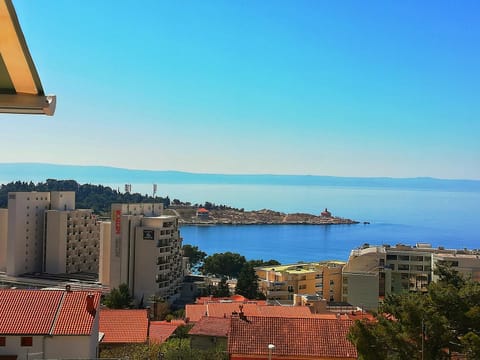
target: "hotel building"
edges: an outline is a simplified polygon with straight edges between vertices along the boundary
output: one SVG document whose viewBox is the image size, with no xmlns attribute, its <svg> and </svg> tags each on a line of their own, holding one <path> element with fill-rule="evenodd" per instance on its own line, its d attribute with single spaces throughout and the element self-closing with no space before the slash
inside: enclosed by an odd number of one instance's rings
<svg viewBox="0 0 480 360">
<path fill-rule="evenodd" d="M 111 217 L 111 222 L 102 223 L 100 231 L 101 243 L 100 259 L 101 259 L 99 279 L 101 283 L 116 288 L 123 283 L 127 284 L 137 303 L 147 301 L 153 297 L 160 298 L 172 302 L 178 298 L 186 267 L 186 261 L 183 257 L 181 250 L 182 240 L 179 233 L 177 217 L 163 215 L 163 204 L 112 204 Z"/>
</svg>

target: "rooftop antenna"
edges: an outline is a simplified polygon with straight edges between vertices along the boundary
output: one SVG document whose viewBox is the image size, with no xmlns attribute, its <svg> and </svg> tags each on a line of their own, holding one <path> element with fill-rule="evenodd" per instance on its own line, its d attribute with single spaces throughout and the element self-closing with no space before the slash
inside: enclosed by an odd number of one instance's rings
<svg viewBox="0 0 480 360">
<path fill-rule="evenodd" d="M 153 186 L 152 196 L 153 200 L 152 209 L 152 215 L 155 215 L 155 198 L 157 191 L 157 184 L 154 183 Z"/>
<path fill-rule="evenodd" d="M 125 184 L 124 189 L 125 189 L 125 193 L 127 194 L 131 194 L 131 184 Z M 128 197 L 127 205 L 128 211 L 130 211 L 129 206 L 130 201 L 130 197 Z"/>
</svg>

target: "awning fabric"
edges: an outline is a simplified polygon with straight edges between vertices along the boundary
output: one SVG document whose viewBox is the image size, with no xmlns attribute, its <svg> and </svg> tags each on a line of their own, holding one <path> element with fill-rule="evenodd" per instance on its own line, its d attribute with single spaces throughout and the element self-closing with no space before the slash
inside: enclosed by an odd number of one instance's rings
<svg viewBox="0 0 480 360">
<path fill-rule="evenodd" d="M 56 97 L 53 95 L 45 95 L 42 85 L 26 43 L 23 33 L 21 29 L 11 0 L 0 0 L 0 113 L 38 114 L 53 115 L 56 104 Z"/>
</svg>

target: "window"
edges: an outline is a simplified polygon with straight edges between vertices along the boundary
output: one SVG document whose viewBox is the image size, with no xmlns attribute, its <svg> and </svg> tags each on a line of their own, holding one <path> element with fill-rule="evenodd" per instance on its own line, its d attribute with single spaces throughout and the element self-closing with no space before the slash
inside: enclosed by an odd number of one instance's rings
<svg viewBox="0 0 480 360">
<path fill-rule="evenodd" d="M 388 254 L 387 256 L 387 260 L 397 260 L 397 255 L 392 255 Z"/>
<path fill-rule="evenodd" d="M 6 337 L 0 337 L 0 346 L 2 347 L 6 346 Z"/>
<path fill-rule="evenodd" d="M 28 347 L 26 346 L 31 347 L 32 345 L 32 341 L 33 343 L 32 337 L 21 337 L 21 346 L 24 347 Z"/>
<path fill-rule="evenodd" d="M 411 258 L 407 255 L 399 255 L 399 260 L 404 261 L 409 261 L 410 259 Z"/>
</svg>

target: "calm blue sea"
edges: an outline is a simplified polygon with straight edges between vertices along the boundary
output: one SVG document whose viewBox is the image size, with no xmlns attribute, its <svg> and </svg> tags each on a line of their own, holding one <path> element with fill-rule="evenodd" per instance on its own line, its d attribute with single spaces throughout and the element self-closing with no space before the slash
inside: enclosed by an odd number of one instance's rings
<svg viewBox="0 0 480 360">
<path fill-rule="evenodd" d="M 297 225 L 224 226 L 182 227 L 181 232 L 184 244 L 196 245 L 209 254 L 228 251 L 237 252 L 249 259 L 275 259 L 283 263 L 332 259 L 347 260 L 350 250 L 364 244 L 396 244 L 400 243 L 413 245 L 420 242 L 448 248 L 480 248 L 480 192 L 455 192 L 424 190 L 403 190 L 345 187 L 255 185 L 183 185 L 159 184 L 157 194 L 195 203 L 212 202 L 250 210 L 267 208 L 284 212 L 305 212 L 318 214 L 326 207 L 335 215 L 349 218 L 370 224 L 323 226 Z M 132 184 L 132 191 L 151 194 L 152 184 Z"/>
</svg>

